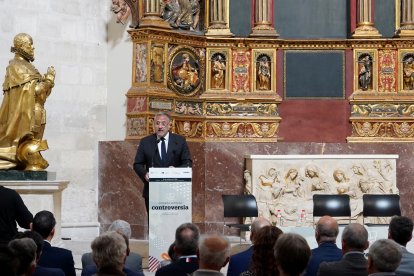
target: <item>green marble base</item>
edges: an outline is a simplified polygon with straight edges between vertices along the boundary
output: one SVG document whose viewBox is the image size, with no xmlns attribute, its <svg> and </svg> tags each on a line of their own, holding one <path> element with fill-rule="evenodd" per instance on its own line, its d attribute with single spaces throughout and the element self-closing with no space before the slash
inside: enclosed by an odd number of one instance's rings
<svg viewBox="0 0 414 276">
<path fill-rule="evenodd" d="M 48 175 L 47 171 L 31 171 L 11 170 L 0 170 L 0 181 L 20 181 L 25 180 L 40 181 L 44 181 L 48 180 Z"/>
</svg>

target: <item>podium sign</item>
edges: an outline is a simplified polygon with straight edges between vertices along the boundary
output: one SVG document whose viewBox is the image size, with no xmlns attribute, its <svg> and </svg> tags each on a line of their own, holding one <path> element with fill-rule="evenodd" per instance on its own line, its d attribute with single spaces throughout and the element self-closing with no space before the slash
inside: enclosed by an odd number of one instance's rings
<svg viewBox="0 0 414 276">
<path fill-rule="evenodd" d="M 149 171 L 149 271 L 153 272 L 157 270 L 161 261 L 165 259 L 164 257 L 167 253 L 169 246 L 175 241 L 175 231 L 177 227 L 183 223 L 192 222 L 192 168 L 150 168 Z"/>
</svg>

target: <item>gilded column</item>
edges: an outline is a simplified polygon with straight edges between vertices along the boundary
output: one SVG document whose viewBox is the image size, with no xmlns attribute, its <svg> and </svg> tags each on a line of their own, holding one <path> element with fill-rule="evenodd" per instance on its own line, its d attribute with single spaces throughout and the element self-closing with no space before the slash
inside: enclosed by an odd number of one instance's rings
<svg viewBox="0 0 414 276">
<path fill-rule="evenodd" d="M 397 31 L 397 36 L 402 37 L 413 37 L 414 35 L 414 0 L 401 0 L 400 4 L 402 8 L 398 10 L 401 11 L 400 16 L 400 26 L 398 30 Z"/>
<path fill-rule="evenodd" d="M 358 0 L 357 13 L 357 27 L 352 35 L 353 38 L 377 38 L 381 37 L 381 35 L 377 29 L 375 27 L 372 18 L 372 1 L 374 0 Z"/>
<path fill-rule="evenodd" d="M 209 20 L 208 28 L 205 36 L 215 36 L 226 37 L 235 36 L 230 32 L 229 23 L 229 0 L 209 0 L 209 8 L 208 6 Z"/>
<path fill-rule="evenodd" d="M 171 27 L 168 22 L 167 22 L 161 18 L 161 1 L 164 1 L 162 0 L 143 0 L 144 2 L 144 13 L 143 17 L 140 22 L 139 26 L 142 27 L 155 27 L 167 29 L 171 29 Z"/>
<path fill-rule="evenodd" d="M 254 4 L 254 26 L 250 35 L 250 36 L 255 37 L 264 37 L 262 36 L 270 37 L 268 36 L 274 37 L 278 37 L 279 35 L 273 26 L 273 4 L 274 0 L 253 0 Z"/>
</svg>

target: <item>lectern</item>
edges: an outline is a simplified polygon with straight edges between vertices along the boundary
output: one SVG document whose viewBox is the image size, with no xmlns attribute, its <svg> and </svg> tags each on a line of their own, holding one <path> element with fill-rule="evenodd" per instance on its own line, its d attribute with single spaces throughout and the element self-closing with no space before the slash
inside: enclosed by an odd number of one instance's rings
<svg viewBox="0 0 414 276">
<path fill-rule="evenodd" d="M 166 254 L 170 244 L 174 242 L 175 238 L 175 231 L 177 227 L 183 223 L 192 222 L 192 168 L 150 168 L 149 171 L 149 271 L 153 272 L 157 270 L 160 262 Z"/>
</svg>

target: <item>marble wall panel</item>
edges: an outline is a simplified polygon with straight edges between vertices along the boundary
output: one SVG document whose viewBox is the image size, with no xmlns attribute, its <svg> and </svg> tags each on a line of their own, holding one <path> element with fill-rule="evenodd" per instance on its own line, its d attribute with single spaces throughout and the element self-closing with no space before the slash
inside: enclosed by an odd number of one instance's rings
<svg viewBox="0 0 414 276">
<path fill-rule="evenodd" d="M 414 189 L 412 185 L 414 169 L 414 144 L 408 143 L 372 143 L 368 144 L 346 143 L 237 143 L 215 142 L 188 142 L 193 160 L 193 222 L 199 226 L 202 232 L 223 232 L 223 210 L 221 198 L 221 194 L 242 194 L 244 187 L 243 173 L 245 168 L 245 155 L 262 155 L 323 154 L 398 154 L 396 183 L 401 197 L 402 214 L 414 218 Z M 114 220 L 120 218 L 130 222 L 133 229 L 133 238 L 147 238 L 146 230 L 147 220 L 143 198 L 141 196 L 142 184 L 133 170 L 132 165 L 138 141 L 99 142 L 99 220 L 104 230 Z M 234 230 L 225 229 L 225 234 L 237 234 Z"/>
</svg>

